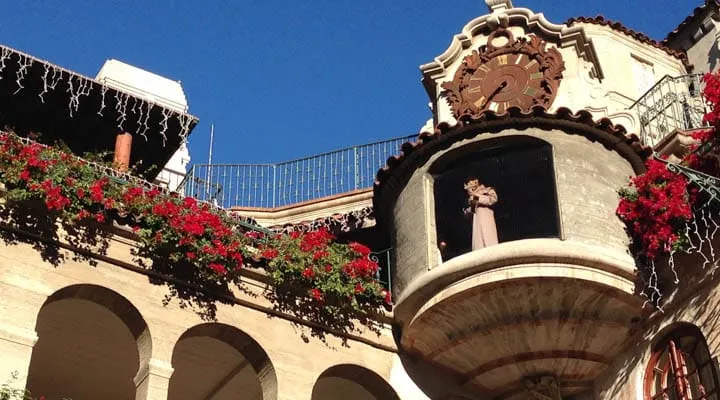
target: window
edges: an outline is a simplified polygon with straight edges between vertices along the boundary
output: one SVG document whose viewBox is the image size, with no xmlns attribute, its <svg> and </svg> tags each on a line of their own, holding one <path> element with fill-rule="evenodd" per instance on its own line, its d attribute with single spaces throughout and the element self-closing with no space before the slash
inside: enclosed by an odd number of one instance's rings
<svg viewBox="0 0 720 400">
<path fill-rule="evenodd" d="M 473 249 L 474 223 L 463 211 L 468 207 L 468 198 L 464 186 L 469 178 L 476 178 L 480 183 L 494 188 L 498 200 L 492 207 L 499 243 L 532 238 L 559 237 L 560 228 L 555 183 L 552 148 L 549 143 L 527 136 L 512 137 L 484 140 L 455 149 L 436 161 L 431 170 L 435 180 L 434 189 L 437 242 L 446 244 L 441 251 L 441 258 L 445 261 L 468 252 Z"/>
<path fill-rule="evenodd" d="M 644 95 L 649 89 L 653 87 L 656 82 L 655 77 L 654 68 L 652 64 L 643 60 L 633 56 L 633 75 L 638 92 L 638 96 Z"/>
<path fill-rule="evenodd" d="M 689 325 L 682 325 L 674 330 L 659 343 L 649 363 L 645 378 L 645 397 L 649 400 L 718 400 L 718 378 L 717 371 L 703 335 L 696 326 Z"/>
</svg>

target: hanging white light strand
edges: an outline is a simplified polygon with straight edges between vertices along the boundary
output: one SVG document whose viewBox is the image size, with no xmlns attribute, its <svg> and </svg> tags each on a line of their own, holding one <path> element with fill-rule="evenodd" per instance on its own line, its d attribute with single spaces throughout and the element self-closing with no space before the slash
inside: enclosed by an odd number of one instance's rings
<svg viewBox="0 0 720 400">
<path fill-rule="evenodd" d="M 152 106 L 152 104 L 143 100 L 141 100 L 138 107 L 136 112 L 138 116 L 137 124 L 138 126 L 138 131 L 137 133 L 144 137 L 147 142 L 148 138 L 146 134 L 149 129 L 148 123 Z"/>
<path fill-rule="evenodd" d="M 660 312 L 663 312 L 661 305 L 662 294 L 658 286 L 658 276 L 654 260 L 651 259 L 648 267 L 649 271 L 649 275 L 647 283 L 645 288 L 642 292 L 641 295 L 647 298 L 643 305 L 643 307 L 649 303 L 656 307 Z"/>
<path fill-rule="evenodd" d="M 124 124 L 127 118 L 127 113 L 126 115 L 128 99 L 129 95 L 118 91 L 115 91 L 115 107 L 117 114 L 116 120 L 118 124 L 118 128 L 122 131 L 124 131 Z"/>
<path fill-rule="evenodd" d="M 162 110 L 162 116 L 163 118 L 160 123 L 161 127 L 160 135 L 161 134 L 163 138 L 163 146 L 165 146 L 167 141 L 167 138 L 166 133 L 169 129 L 168 125 L 169 119 L 172 115 L 172 111 L 164 108 Z"/>
<path fill-rule="evenodd" d="M 190 115 L 184 114 L 179 114 L 178 118 L 181 126 L 181 130 L 180 134 L 183 141 L 185 141 L 189 135 L 192 123 L 194 120 Z"/>
<path fill-rule="evenodd" d="M 34 62 L 32 58 L 23 54 L 18 54 L 19 58 L 19 67 L 16 73 L 16 81 L 18 88 L 13 94 L 19 93 L 24 87 L 22 83 L 27 75 L 28 69 Z"/>
<path fill-rule="evenodd" d="M 99 82 L 48 63 L 6 47 L 0 46 L 0 79 L 3 79 L 2 73 L 7 70 L 8 65 L 18 64 L 15 72 L 17 88 L 14 95 L 26 88 L 27 79 L 36 79 L 35 75 L 30 73 L 35 62 L 39 62 L 42 67 L 42 73 L 38 75 L 42 81 L 37 83 L 42 89 L 36 94 L 43 104 L 53 99 L 46 96 L 52 92 L 63 91 L 68 95 L 68 111 L 71 118 L 77 115 L 82 97 L 86 97 L 98 90 L 100 96 L 100 103 L 96 113 L 99 117 L 104 117 L 108 109 L 114 108 L 117 127 L 124 132 L 128 129 L 127 122 L 132 118 L 136 118 L 137 128 L 135 133 L 149 141 L 148 134 L 154 131 L 159 131 L 163 141 L 163 146 L 167 146 L 168 134 L 174 132 L 176 127 L 181 142 L 186 141 L 195 120 L 191 115 L 160 106 L 151 102 L 111 88 Z M 109 102 L 108 92 L 112 89 L 115 103 L 113 108 Z M 62 81 L 66 81 L 67 86 L 63 88 Z M 154 111 L 157 106 L 159 111 Z"/>
<path fill-rule="evenodd" d="M 1 75 L 2 71 L 6 68 L 6 61 L 11 58 L 10 57 L 12 53 L 13 52 L 9 49 L 4 47 L 0 47 L 0 80 L 3 79 Z"/>
<path fill-rule="evenodd" d="M 54 91 L 56 89 L 57 85 L 62 79 L 62 71 L 58 69 L 51 65 L 43 64 L 44 72 L 42 77 L 43 83 L 43 91 L 37 95 L 41 100 L 42 103 L 45 103 L 44 94 L 49 93 L 49 89 Z M 52 74 L 49 73 L 52 71 Z"/>
<path fill-rule="evenodd" d="M 100 108 L 97 113 L 97 115 L 102 116 L 104 116 L 103 111 L 106 107 L 105 101 L 106 99 L 106 94 L 109 88 L 105 85 L 101 85 L 101 101 Z"/>
<path fill-rule="evenodd" d="M 71 75 L 68 80 L 68 87 L 67 92 L 69 95 L 69 101 L 68 108 L 69 106 L 70 117 L 73 117 L 75 112 L 77 112 L 79 108 L 80 98 L 82 96 L 87 96 L 90 94 L 92 87 L 91 82 L 87 79 L 81 76 L 73 76 Z"/>
</svg>

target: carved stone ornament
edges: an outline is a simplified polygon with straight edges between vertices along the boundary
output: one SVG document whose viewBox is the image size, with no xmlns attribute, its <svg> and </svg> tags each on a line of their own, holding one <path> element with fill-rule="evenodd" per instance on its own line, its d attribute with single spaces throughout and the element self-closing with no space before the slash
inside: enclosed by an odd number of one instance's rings
<svg viewBox="0 0 720 400">
<path fill-rule="evenodd" d="M 552 376 L 543 376 L 537 378 L 525 380 L 526 392 L 529 399 L 538 400 L 562 400 L 561 392 L 557 380 Z"/>
<path fill-rule="evenodd" d="M 556 96 L 565 66 L 560 52 L 554 47 L 548 48 L 546 42 L 534 35 L 515 40 L 511 32 L 501 27 L 490 35 L 486 44 L 464 58 L 452 81 L 442 83 L 443 93 L 452 109 L 457 120 L 472 119 L 488 109 L 498 113 L 503 113 L 509 108 L 515 106 L 527 111 L 536 104 L 548 109 Z M 495 44 L 504 39 L 505 43 L 499 46 Z"/>
</svg>

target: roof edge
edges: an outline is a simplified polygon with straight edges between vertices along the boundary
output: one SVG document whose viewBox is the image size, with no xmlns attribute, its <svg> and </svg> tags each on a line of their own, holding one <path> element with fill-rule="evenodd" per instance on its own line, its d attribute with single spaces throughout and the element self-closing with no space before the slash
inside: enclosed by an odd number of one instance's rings
<svg viewBox="0 0 720 400">
<path fill-rule="evenodd" d="M 645 171 L 644 161 L 652 154 L 652 149 L 642 144 L 637 135 L 628 133 L 622 125 L 616 125 L 606 117 L 595 122 L 590 112 L 583 110 L 574 113 L 568 108 L 560 108 L 554 113 L 548 113 L 542 106 L 537 106 L 525 111 L 513 106 L 502 114 L 486 111 L 474 118 L 464 120 L 452 125 L 445 123 L 439 124 L 433 132 L 424 132 L 419 135 L 417 141 L 403 144 L 401 154 L 388 158 L 386 166 L 378 170 L 373 188 L 373 205 L 377 224 L 382 226 L 390 220 L 390 212 L 395 201 L 416 169 L 427 162 L 430 156 L 445 146 L 460 140 L 484 134 L 495 134 L 507 128 L 523 129 L 532 127 L 568 130 L 599 142 L 617 152 L 630 163 L 635 173 L 641 173 Z"/>
<path fill-rule="evenodd" d="M 611 29 L 622 33 L 642 43 L 650 45 L 682 61 L 688 70 L 692 68 L 684 51 L 674 49 L 668 46 L 663 42 L 656 41 L 645 34 L 634 30 L 624 25 L 620 22 L 608 19 L 601 15 L 593 17 L 577 17 L 568 19 L 565 23 L 569 26 L 579 23 L 584 23 L 605 26 Z"/>
</svg>

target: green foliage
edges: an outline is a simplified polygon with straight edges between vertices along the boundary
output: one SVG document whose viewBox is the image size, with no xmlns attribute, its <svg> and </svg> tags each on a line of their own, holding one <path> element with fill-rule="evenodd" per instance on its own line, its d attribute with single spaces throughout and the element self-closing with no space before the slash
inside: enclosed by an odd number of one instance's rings
<svg viewBox="0 0 720 400">
<path fill-rule="evenodd" d="M 233 300 L 232 287 L 243 289 L 241 269 L 248 266 L 265 269 L 273 282 L 267 293 L 276 308 L 342 331 L 354 329 L 353 318 L 371 326 L 380 306 L 390 304 L 390 296 L 376 279 L 378 264 L 369 259 L 370 249 L 357 243 L 345 244 L 336 243 L 326 231 L 263 238 L 262 245 L 258 248 L 259 233 L 238 226 L 226 211 L 157 188 L 148 183 L 50 147 L 23 140 L 14 135 L 0 134 L 0 182 L 5 184 L 7 191 L 0 195 L 15 204 L 35 201 L 44 204 L 44 212 L 14 213 L 15 219 L 38 218 L 32 222 L 24 221 L 23 230 L 30 226 L 41 231 L 40 235 L 47 238 L 57 238 L 56 219 L 60 220 L 73 245 L 90 254 L 104 254 L 108 246 L 107 233 L 100 224 L 116 221 L 131 226 L 139 242 L 135 254 L 138 264 L 160 275 L 173 278 L 155 282 L 168 285 L 172 296 L 180 300 L 181 305 L 197 306 L 201 314 L 208 319 L 214 319 L 217 302 Z M 0 220 L 9 220 L 8 206 L 0 207 Z"/>
</svg>

